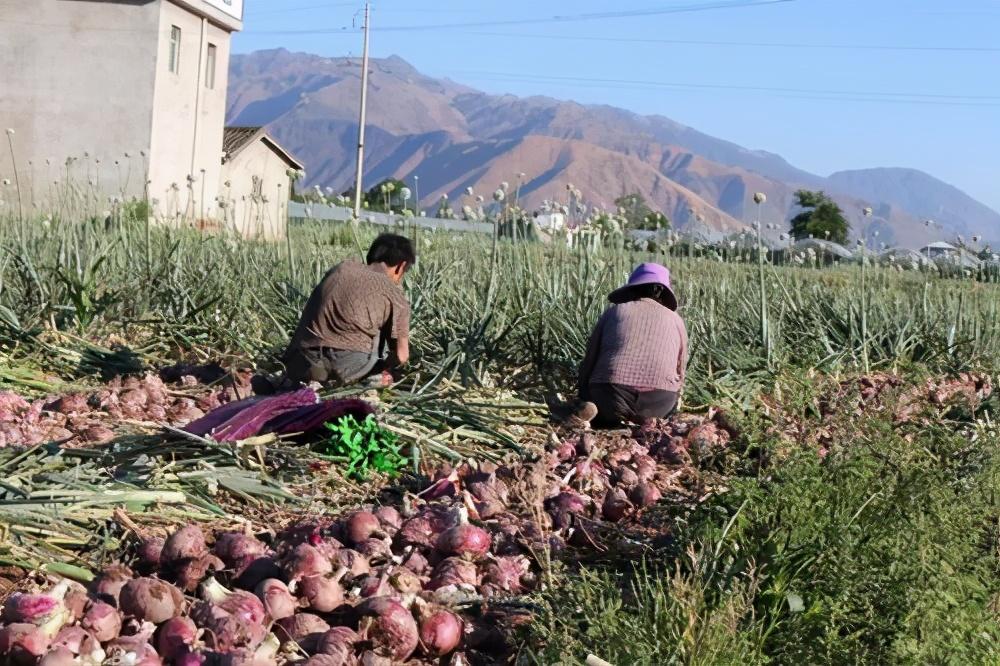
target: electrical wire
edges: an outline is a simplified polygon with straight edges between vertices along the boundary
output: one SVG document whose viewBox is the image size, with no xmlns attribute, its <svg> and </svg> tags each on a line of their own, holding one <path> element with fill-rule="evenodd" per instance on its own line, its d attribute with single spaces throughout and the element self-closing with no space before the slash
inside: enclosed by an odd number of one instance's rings
<svg viewBox="0 0 1000 666">
<path fill-rule="evenodd" d="M 549 17 L 467 22 L 417 25 L 372 26 L 372 32 L 407 32 L 505 26 L 532 25 L 643 17 L 717 10 L 769 6 L 792 3 L 799 0 L 724 0 L 710 3 L 679 5 L 667 7 L 569 15 L 558 15 Z M 344 28 L 331 28 L 329 29 L 300 29 L 256 31 L 245 31 L 249 34 L 263 35 L 267 34 L 274 35 L 328 34 L 342 32 Z"/>
<path fill-rule="evenodd" d="M 877 51 L 953 52 L 1000 53 L 1000 47 L 960 46 L 919 46 L 864 44 L 798 43 L 697 40 L 621 37 L 533 34 L 527 33 L 521 34 L 497 32 L 469 32 L 470 35 L 512 38 L 535 38 L 547 41 L 572 41 L 651 44 L 693 45 L 807 49 L 826 50 Z"/>
</svg>

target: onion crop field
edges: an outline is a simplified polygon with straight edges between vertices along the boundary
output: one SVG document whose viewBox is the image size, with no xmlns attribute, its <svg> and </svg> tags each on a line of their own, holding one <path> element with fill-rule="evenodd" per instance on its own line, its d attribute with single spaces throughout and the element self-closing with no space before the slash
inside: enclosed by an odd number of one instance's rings
<svg viewBox="0 0 1000 666">
<path fill-rule="evenodd" d="M 360 255 L 380 229 L 363 225 L 293 224 L 287 242 L 267 243 L 148 225 L 118 212 L 106 220 L 0 219 L 0 651 L 10 663 L 253 664 L 695 664 L 998 663 L 1000 656 L 1000 461 L 996 385 L 1000 356 L 1000 285 L 868 264 L 817 269 L 526 242 L 399 228 L 414 239 L 419 258 L 404 285 L 413 307 L 412 361 L 393 388 L 288 393 L 277 422 L 258 405 L 256 419 L 211 421 L 229 406 L 254 401 L 254 373 L 273 373 L 310 290 L 335 262 Z M 650 259 L 670 266 L 692 346 L 687 384 L 678 416 L 631 430 L 580 432 L 552 419 L 550 405 L 570 399 L 590 329 L 635 264 Z"/>
</svg>

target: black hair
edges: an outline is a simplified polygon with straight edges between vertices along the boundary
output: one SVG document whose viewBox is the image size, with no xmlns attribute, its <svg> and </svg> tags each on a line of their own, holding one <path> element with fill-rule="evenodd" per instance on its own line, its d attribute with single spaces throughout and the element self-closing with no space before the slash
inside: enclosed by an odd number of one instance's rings
<svg viewBox="0 0 1000 666">
<path fill-rule="evenodd" d="M 386 233 L 378 236 L 369 249 L 366 260 L 369 265 L 380 263 L 393 267 L 405 262 L 408 267 L 413 265 L 417 259 L 411 240 L 400 235 Z"/>
<path fill-rule="evenodd" d="M 669 308 L 671 307 L 669 293 L 661 284 L 642 284 L 630 288 L 626 302 L 631 301 L 639 300 L 643 298 L 649 298 L 654 300 Z"/>
</svg>

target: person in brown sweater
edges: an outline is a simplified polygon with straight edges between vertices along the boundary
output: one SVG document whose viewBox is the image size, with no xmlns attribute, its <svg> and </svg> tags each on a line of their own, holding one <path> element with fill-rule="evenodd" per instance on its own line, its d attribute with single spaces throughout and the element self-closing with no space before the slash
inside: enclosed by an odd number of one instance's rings
<svg viewBox="0 0 1000 666">
<path fill-rule="evenodd" d="M 688 344 L 685 324 L 676 312 L 678 304 L 671 286 L 669 269 L 656 263 L 644 263 L 635 269 L 626 285 L 611 293 L 609 299 L 613 305 L 604 312 L 591 334 L 585 356 L 579 371 L 578 386 L 580 406 L 575 417 L 605 428 L 629 422 L 638 424 L 650 419 L 668 417 L 676 408 L 685 380 Z"/>
<path fill-rule="evenodd" d="M 384 371 L 408 363 L 410 306 L 400 285 L 416 258 L 411 241 L 404 236 L 384 234 L 373 241 L 364 264 L 356 261 L 345 261 L 332 268 L 312 293 L 304 309 L 296 330 L 284 356 L 287 380 L 297 383 L 315 382 L 336 386 L 353 384 L 373 375 L 382 375 L 380 383 L 385 384 Z"/>
</svg>

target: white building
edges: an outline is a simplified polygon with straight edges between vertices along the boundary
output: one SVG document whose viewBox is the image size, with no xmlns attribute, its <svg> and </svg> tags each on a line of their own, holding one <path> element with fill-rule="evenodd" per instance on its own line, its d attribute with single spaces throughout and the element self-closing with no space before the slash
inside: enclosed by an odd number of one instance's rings
<svg viewBox="0 0 1000 666">
<path fill-rule="evenodd" d="M 287 222 L 289 193 L 293 183 L 288 172 L 302 171 L 302 164 L 286 151 L 262 127 L 226 127 L 223 144 L 223 182 L 219 197 L 220 219 L 227 228 L 235 230 L 244 236 L 276 239 L 284 237 Z"/>
<path fill-rule="evenodd" d="M 242 28 L 243 0 L 0 0 L 0 129 L 13 128 L 17 172 L 24 187 L 38 197 L 56 182 L 72 182 L 97 196 L 150 197 L 156 216 L 205 223 L 223 218 L 219 204 L 223 165 L 223 141 L 231 36 Z M 10 174 L 14 167 L 7 149 L 0 152 L 0 174 Z"/>
</svg>

